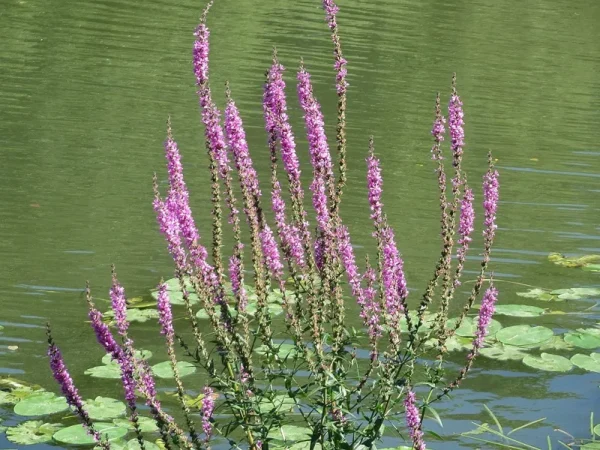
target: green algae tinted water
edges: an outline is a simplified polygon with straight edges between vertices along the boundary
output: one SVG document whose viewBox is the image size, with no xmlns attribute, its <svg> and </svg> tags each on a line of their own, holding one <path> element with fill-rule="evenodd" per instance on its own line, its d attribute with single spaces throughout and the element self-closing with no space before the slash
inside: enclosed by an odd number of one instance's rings
<svg viewBox="0 0 600 450">
<path fill-rule="evenodd" d="M 167 116 L 171 115 L 175 136 L 181 148 L 194 211 L 203 236 L 210 232 L 206 159 L 191 64 L 192 34 L 203 4 L 196 2 L 146 2 L 5 0 L 0 10 L 0 145 L 2 157 L 0 184 L 0 326 L 0 375 L 11 375 L 55 389 L 45 360 L 44 322 L 51 321 L 68 363 L 86 396 L 118 395 L 116 382 L 90 379 L 82 371 L 99 363 L 102 355 L 87 324 L 83 285 L 89 279 L 101 310 L 107 307 L 110 265 L 114 263 L 130 297 L 144 295 L 163 277 L 170 278 L 172 266 L 151 207 L 153 171 L 164 186 L 165 170 L 162 147 Z M 348 122 L 349 182 L 341 210 L 361 256 L 371 245 L 364 163 L 370 133 L 383 164 L 385 206 L 402 251 L 413 301 L 427 281 L 439 252 L 436 180 L 429 152 L 434 97 L 438 90 L 446 103 L 452 71 L 456 71 L 465 110 L 466 134 L 465 165 L 480 203 L 480 183 L 488 150 L 493 150 L 501 176 L 499 231 L 491 267 L 499 281 L 501 303 L 522 303 L 520 283 L 553 289 L 600 286 L 598 273 L 561 268 L 546 261 L 549 251 L 575 255 L 600 253 L 600 152 L 597 125 L 600 120 L 600 31 L 600 6 L 595 1 L 507 2 L 371 1 L 340 1 L 339 22 L 345 56 L 349 60 Z M 254 160 L 265 184 L 269 160 L 261 108 L 262 84 L 274 45 L 287 69 L 288 94 L 301 160 L 308 169 L 308 156 L 295 94 L 294 73 L 302 57 L 313 76 L 316 94 L 323 106 L 330 138 L 334 135 L 335 95 L 329 35 L 318 0 L 217 2 L 211 12 L 211 79 L 215 98 L 223 105 L 222 87 L 227 79 L 243 115 Z M 523 433 L 530 442 L 541 444 L 554 425 L 578 436 L 586 435 L 588 416 L 598 404 L 597 375 L 575 370 L 561 375 L 531 370 L 519 362 L 482 359 L 454 398 L 438 406 L 445 428 L 427 420 L 427 427 L 448 438 L 472 428 L 471 421 L 488 420 L 481 405 L 486 403 L 510 426 L 547 416 L 546 426 Z M 598 314 L 593 301 L 585 305 L 560 305 L 562 311 L 577 312 L 591 307 L 585 315 L 543 316 L 534 323 L 561 330 L 594 325 Z M 155 321 L 135 325 L 136 341 L 160 354 L 162 347 Z M 465 278 L 473 279 L 482 242 L 476 238 Z M 467 446 L 467 440 L 432 444 L 435 449 Z M 530 322 L 499 316 L 504 325 Z"/>
</svg>

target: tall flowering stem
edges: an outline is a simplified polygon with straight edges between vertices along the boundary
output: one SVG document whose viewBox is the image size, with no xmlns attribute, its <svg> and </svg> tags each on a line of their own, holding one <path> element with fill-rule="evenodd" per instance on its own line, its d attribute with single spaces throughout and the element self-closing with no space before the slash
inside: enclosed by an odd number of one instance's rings
<svg viewBox="0 0 600 450">
<path fill-rule="evenodd" d="M 333 212 L 337 212 L 347 178 L 346 153 L 346 122 L 347 90 L 348 84 L 346 80 L 347 72 L 347 62 L 342 53 L 340 38 L 338 33 L 337 16 L 339 9 L 334 0 L 323 0 L 323 6 L 330 31 L 334 49 L 334 69 L 336 73 L 336 89 L 338 97 L 336 135 L 339 170 L 339 176 L 336 193 L 333 199 Z"/>
<path fill-rule="evenodd" d="M 418 450 L 425 450 L 426 446 L 423 437 L 423 433 L 421 429 L 421 422 L 419 409 L 416 405 L 416 397 L 414 392 L 409 388 L 404 401 L 407 428 L 408 428 L 410 436 L 413 442 L 413 449 Z"/>
<path fill-rule="evenodd" d="M 50 366 L 52 373 L 68 403 L 74 410 L 84 426 L 100 447 L 106 450 L 110 450 L 110 446 L 107 441 L 103 440 L 100 434 L 95 428 L 87 412 L 84 407 L 84 403 L 79 393 L 67 368 L 61 353 L 53 339 L 51 333 L 50 325 L 47 323 L 48 352 L 47 352 L 50 362 Z"/>
</svg>

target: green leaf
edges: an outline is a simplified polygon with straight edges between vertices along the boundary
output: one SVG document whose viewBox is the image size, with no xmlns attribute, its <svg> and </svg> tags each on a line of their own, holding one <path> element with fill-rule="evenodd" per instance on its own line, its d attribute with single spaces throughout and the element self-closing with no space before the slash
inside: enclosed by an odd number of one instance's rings
<svg viewBox="0 0 600 450">
<path fill-rule="evenodd" d="M 583 270 L 595 272 L 600 272 L 600 264 L 589 264 L 581 268 L 583 269 Z"/>
<path fill-rule="evenodd" d="M 581 450 L 600 450 L 600 442 L 590 442 L 578 448 Z"/>
<path fill-rule="evenodd" d="M 204 309 L 200 309 L 196 314 L 196 318 L 202 320 L 210 319 L 209 318 L 208 312 Z M 233 306 L 228 306 L 229 312 L 232 317 L 235 317 L 237 314 L 237 312 Z M 217 313 L 218 317 L 221 317 L 221 313 L 220 309 L 217 309 Z"/>
<path fill-rule="evenodd" d="M 571 357 L 571 362 L 576 366 L 588 371 L 596 372 L 600 373 L 600 353 L 593 353 L 589 355 L 577 354 Z"/>
<path fill-rule="evenodd" d="M 174 374 L 171 365 L 170 361 L 166 361 L 152 366 L 152 370 L 155 376 L 165 379 L 170 379 L 174 378 Z M 196 372 L 196 367 L 192 364 L 188 362 L 184 361 L 179 361 L 176 366 L 180 377 L 184 377 L 188 375 L 192 374 Z"/>
<path fill-rule="evenodd" d="M 140 446 L 137 437 L 128 441 L 122 440 L 121 439 L 111 442 L 110 446 L 112 450 L 140 450 Z M 160 447 L 155 443 L 144 440 L 144 446 L 145 450 L 160 450 Z M 102 447 L 96 446 L 93 450 L 102 450 Z"/>
<path fill-rule="evenodd" d="M 536 369 L 557 372 L 567 372 L 573 367 L 573 363 L 568 359 L 562 356 L 545 353 L 541 353 L 540 357 L 528 355 L 523 359 L 523 363 Z"/>
<path fill-rule="evenodd" d="M 141 432 L 146 433 L 146 432 L 151 433 L 159 430 L 155 420 L 147 417 L 139 416 L 138 418 L 138 422 Z M 129 419 L 121 418 L 117 418 L 112 421 L 116 426 L 127 428 L 131 430 L 135 430 L 133 424 Z"/>
<path fill-rule="evenodd" d="M 294 442 L 304 440 L 310 440 L 311 432 L 309 428 L 292 425 L 283 425 L 271 430 L 267 436 L 272 439 L 277 441 L 290 442 Z"/>
<path fill-rule="evenodd" d="M 295 401 L 287 395 L 283 394 L 274 396 L 272 400 L 266 398 L 262 399 L 258 406 L 260 413 L 266 414 L 273 410 L 280 412 L 292 412 L 296 405 Z"/>
<path fill-rule="evenodd" d="M 179 279 L 176 277 L 168 280 L 164 282 L 167 286 L 167 290 L 170 291 L 181 291 L 180 283 Z M 184 281 L 186 290 L 191 293 L 195 293 L 195 289 L 194 289 L 190 280 L 189 277 L 184 277 Z"/>
<path fill-rule="evenodd" d="M 557 300 L 557 296 L 553 295 L 548 291 L 543 289 L 535 288 L 525 292 L 517 292 L 517 295 L 526 298 L 531 298 L 544 301 L 548 301 Z"/>
<path fill-rule="evenodd" d="M 60 424 L 53 424 L 35 420 L 36 421 L 28 421 L 21 423 L 17 426 L 8 428 L 6 432 L 7 439 L 12 442 L 18 444 L 29 445 L 47 442 L 51 441 L 54 433 L 64 425 Z"/>
<path fill-rule="evenodd" d="M 23 399 L 15 405 L 14 410 L 15 414 L 23 416 L 36 416 L 54 414 L 68 409 L 68 405 L 65 398 L 56 396 L 53 392 L 41 392 L 39 393 L 35 393 Z"/>
<path fill-rule="evenodd" d="M 114 379 L 121 379 L 121 372 L 120 368 L 118 364 L 114 362 L 110 364 L 106 364 L 101 366 L 96 366 L 85 370 L 84 374 L 89 375 L 93 377 L 99 378 Z"/>
<path fill-rule="evenodd" d="M 142 323 L 152 319 L 158 319 L 158 313 L 156 309 L 148 309 L 129 308 L 127 311 L 127 320 L 130 322 L 138 322 Z M 104 314 L 105 322 L 107 318 L 110 323 L 114 317 L 114 313 L 111 309 Z"/>
<path fill-rule="evenodd" d="M 275 344 L 273 345 L 279 357 L 283 359 L 289 358 L 293 358 L 297 355 L 301 354 L 300 348 L 298 350 L 294 344 L 288 344 L 282 343 L 284 344 Z M 259 347 L 255 348 L 255 352 L 261 355 L 265 355 L 270 352 L 269 347 L 263 344 Z"/>
<path fill-rule="evenodd" d="M 599 296 L 600 294 L 600 289 L 588 288 L 570 288 L 568 289 L 561 289 L 555 290 L 551 292 L 553 295 L 557 295 L 559 300 L 578 300 L 584 298 Z"/>
<path fill-rule="evenodd" d="M 82 424 L 78 424 L 59 430 L 53 435 L 53 439 L 61 444 L 82 445 L 91 445 L 95 444 L 94 438 L 88 434 L 87 429 Z M 100 422 L 94 424 L 95 429 L 103 436 L 106 436 L 109 441 L 116 440 L 125 436 L 128 432 L 127 428 L 118 427 L 113 424 Z"/>
<path fill-rule="evenodd" d="M 182 291 L 168 290 L 167 292 L 169 300 L 172 305 L 185 305 L 185 303 Z M 194 304 L 199 303 L 199 298 L 197 294 L 189 291 L 188 295 L 190 304 Z M 151 294 L 153 298 L 158 299 L 158 291 L 152 291 Z"/>
<path fill-rule="evenodd" d="M 594 349 L 600 347 L 600 336 L 596 334 L 592 334 L 587 332 L 569 332 L 564 335 L 564 341 L 574 346 L 587 349 Z"/>
<path fill-rule="evenodd" d="M 528 305 L 514 304 L 507 304 L 505 305 L 496 305 L 495 310 L 495 314 L 518 317 L 534 317 L 539 316 L 545 313 L 546 309 Z"/>
<path fill-rule="evenodd" d="M 147 350 L 135 350 L 134 355 L 136 359 L 141 360 L 146 360 L 150 359 L 153 355 L 151 351 Z M 112 355 L 110 354 L 106 354 L 102 359 L 102 363 L 106 365 L 108 365 L 113 364 L 118 365 L 116 362 L 112 360 Z"/>
<path fill-rule="evenodd" d="M 122 402 L 115 399 L 98 396 L 92 400 L 85 400 L 84 405 L 85 409 L 92 420 L 98 420 L 103 421 L 119 417 L 125 414 L 126 410 L 126 405 Z"/>
<path fill-rule="evenodd" d="M 33 389 L 27 386 L 23 386 L 10 390 L 9 392 L 0 390 L 0 405 L 11 404 L 15 404 L 19 402 L 23 399 L 32 395 L 35 394 L 46 392 L 44 389 Z"/>
<path fill-rule="evenodd" d="M 496 339 L 504 344 L 530 348 L 540 345 L 551 338 L 554 334 L 552 330 L 548 328 L 540 326 L 532 327 L 528 325 L 517 325 L 502 329 L 496 333 Z"/>
<path fill-rule="evenodd" d="M 565 341 L 562 336 L 555 335 L 550 339 L 542 344 L 539 348 L 541 351 L 546 350 L 570 350 L 574 348 L 571 344 Z"/>
<path fill-rule="evenodd" d="M 528 355 L 523 349 L 514 346 L 498 343 L 488 347 L 483 348 L 479 351 L 481 355 L 489 358 L 503 361 L 510 360 L 521 360 Z"/>
<path fill-rule="evenodd" d="M 600 424 L 598 424 L 594 426 L 593 430 L 594 434 L 600 436 Z"/>
</svg>

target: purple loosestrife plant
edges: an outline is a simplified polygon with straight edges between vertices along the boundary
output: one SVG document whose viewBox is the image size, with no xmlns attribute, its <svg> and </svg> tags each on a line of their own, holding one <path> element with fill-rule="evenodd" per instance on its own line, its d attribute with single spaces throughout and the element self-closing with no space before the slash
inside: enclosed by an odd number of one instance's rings
<svg viewBox="0 0 600 450">
<path fill-rule="evenodd" d="M 398 415 L 405 417 L 406 429 L 401 431 L 415 450 L 425 450 L 423 419 L 426 411 L 460 385 L 483 347 L 499 293 L 491 282 L 481 299 L 476 331 L 462 368 L 456 372 L 446 362 L 446 345 L 479 298 L 488 274 L 499 199 L 499 179 L 490 154 L 483 182 L 483 249 L 480 270 L 466 299 L 459 299 L 457 292 L 475 226 L 474 195 L 461 165 L 465 154 L 463 109 L 453 76 L 447 121 L 442 112 L 440 94 L 436 97 L 431 155 L 435 163 L 439 190 L 441 251 L 432 276 L 419 302 L 409 291 L 399 244 L 411 237 L 397 234 L 384 213 L 383 171 L 371 137 L 366 154 L 367 197 L 363 200 L 372 220 L 375 258 L 357 259 L 348 224 L 343 222 L 341 200 L 347 177 L 346 154 L 347 60 L 342 56 L 338 21 L 339 7 L 331 0 L 321 2 L 334 46 L 332 79 L 338 99 L 336 128 L 337 168 L 325 132 L 325 119 L 314 94 L 309 73 L 301 66 L 297 79 L 297 91 L 309 147 L 298 149 L 289 119 L 283 68 L 275 52 L 266 74 L 263 97 L 267 149 L 251 150 L 240 112 L 227 85 L 223 116 L 218 108 L 209 83 L 209 32 L 206 7 L 195 33 L 193 61 L 210 172 L 212 196 L 212 259 L 204 245 L 192 214 L 179 150 L 169 123 L 164 147 L 167 164 L 168 190 L 161 198 L 155 174 L 153 204 L 159 227 L 171 254 L 184 308 L 172 307 L 167 285 L 161 281 L 157 290 L 158 321 L 174 377 L 177 405 L 182 414 L 168 414 L 168 403 L 160 401 L 149 363 L 137 357 L 127 317 L 126 293 L 114 275 L 110 295 L 116 329 L 115 335 L 88 295 L 90 321 L 101 347 L 118 363 L 132 423 L 137 424 L 139 393 L 159 427 L 165 449 L 205 449 L 225 443 L 234 448 L 255 450 L 273 447 L 276 440 L 292 446 L 284 425 L 304 426 L 305 443 L 312 449 L 335 450 L 346 448 L 370 450 L 379 444 L 388 421 L 396 427 Z M 70 404 L 93 434 L 94 430 L 55 343 L 49 337 L 49 353 L 52 370 Z M 178 369 L 179 351 L 204 372 L 203 387 L 184 385 Z M 268 151 L 271 165 L 270 196 L 262 197 L 258 173 L 252 161 Z M 305 203 L 302 169 L 312 167 L 311 193 L 315 223 L 311 224 Z M 447 182 L 443 144 L 448 122 L 453 178 Z M 202 391 L 202 403 L 197 411 L 192 410 L 187 396 Z M 224 244 L 224 229 L 229 227 L 234 241 L 229 252 Z M 460 314 L 451 326 L 448 313 L 457 301 Z M 361 360 L 357 347 L 369 348 L 368 362 Z M 435 360 L 435 367 L 422 373 L 418 368 Z M 229 213 L 229 221 L 222 221 L 222 202 Z M 177 332 L 187 322 L 192 333 Z M 236 171 L 239 189 L 233 185 Z M 235 197 L 241 192 L 241 207 Z M 192 293 L 200 303 L 193 304 Z"/>
</svg>

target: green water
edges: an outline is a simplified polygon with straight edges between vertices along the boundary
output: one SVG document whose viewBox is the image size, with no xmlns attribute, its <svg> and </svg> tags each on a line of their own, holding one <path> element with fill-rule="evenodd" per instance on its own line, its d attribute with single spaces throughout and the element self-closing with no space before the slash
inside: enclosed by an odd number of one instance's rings
<svg viewBox="0 0 600 450">
<path fill-rule="evenodd" d="M 0 254 L 3 258 L 0 273 L 0 372 L 54 388 L 45 358 L 44 323 L 50 321 L 78 384 L 87 396 L 114 393 L 115 382 L 86 378 L 82 370 L 98 363 L 102 355 L 87 324 L 82 288 L 89 279 L 101 307 L 110 283 L 110 265 L 114 263 L 130 297 L 146 294 L 162 277 L 170 277 L 173 269 L 151 207 L 153 171 L 165 182 L 163 147 L 166 117 L 171 114 L 176 139 L 180 143 L 195 216 L 204 237 L 210 230 L 206 159 L 191 64 L 192 35 L 203 2 L 147 2 L 3 0 L 0 9 L 0 146 L 2 153 L 0 184 Z M 573 255 L 600 253 L 600 152 L 597 128 L 600 121 L 600 30 L 600 3 L 594 0 L 538 2 L 453 2 L 402 0 L 387 1 L 345 0 L 339 18 L 345 56 L 349 62 L 348 124 L 349 183 L 342 211 L 356 244 L 371 246 L 364 164 L 369 133 L 375 135 L 377 152 L 383 161 L 386 209 L 404 256 L 408 282 L 415 299 L 430 275 L 439 250 L 436 181 L 429 155 L 433 102 L 438 89 L 447 98 L 451 74 L 456 70 L 465 110 L 466 164 L 471 183 L 478 186 L 488 150 L 493 150 L 501 176 L 499 230 L 492 265 L 504 303 L 519 303 L 518 287 L 500 280 L 551 288 L 600 286 L 599 274 L 556 267 L 545 259 L 550 251 Z M 287 72 L 291 112 L 303 164 L 309 163 L 294 91 L 294 71 L 302 57 L 311 74 L 333 137 L 335 97 L 329 36 L 318 0 L 217 1 L 211 12 L 211 84 L 222 106 L 221 87 L 228 80 L 243 115 L 255 164 L 264 175 L 269 167 L 261 105 L 263 76 L 275 45 Z M 451 439 L 454 433 L 472 428 L 470 421 L 484 419 L 483 402 L 514 424 L 547 416 L 549 425 L 524 434 L 539 445 L 555 425 L 577 436 L 586 436 L 589 411 L 599 411 L 598 375 L 575 370 L 567 374 L 536 373 L 519 362 L 499 362 L 481 358 L 473 375 L 451 401 L 439 406 L 445 428 L 427 420 L 427 427 Z M 592 308 L 587 316 L 543 316 L 534 323 L 561 329 L 597 321 L 598 310 Z M 136 343 L 161 352 L 155 322 L 135 326 Z M 466 277 L 472 279 L 481 245 L 477 239 Z M 457 448 L 467 442 L 448 441 L 433 448 Z"/>
</svg>

